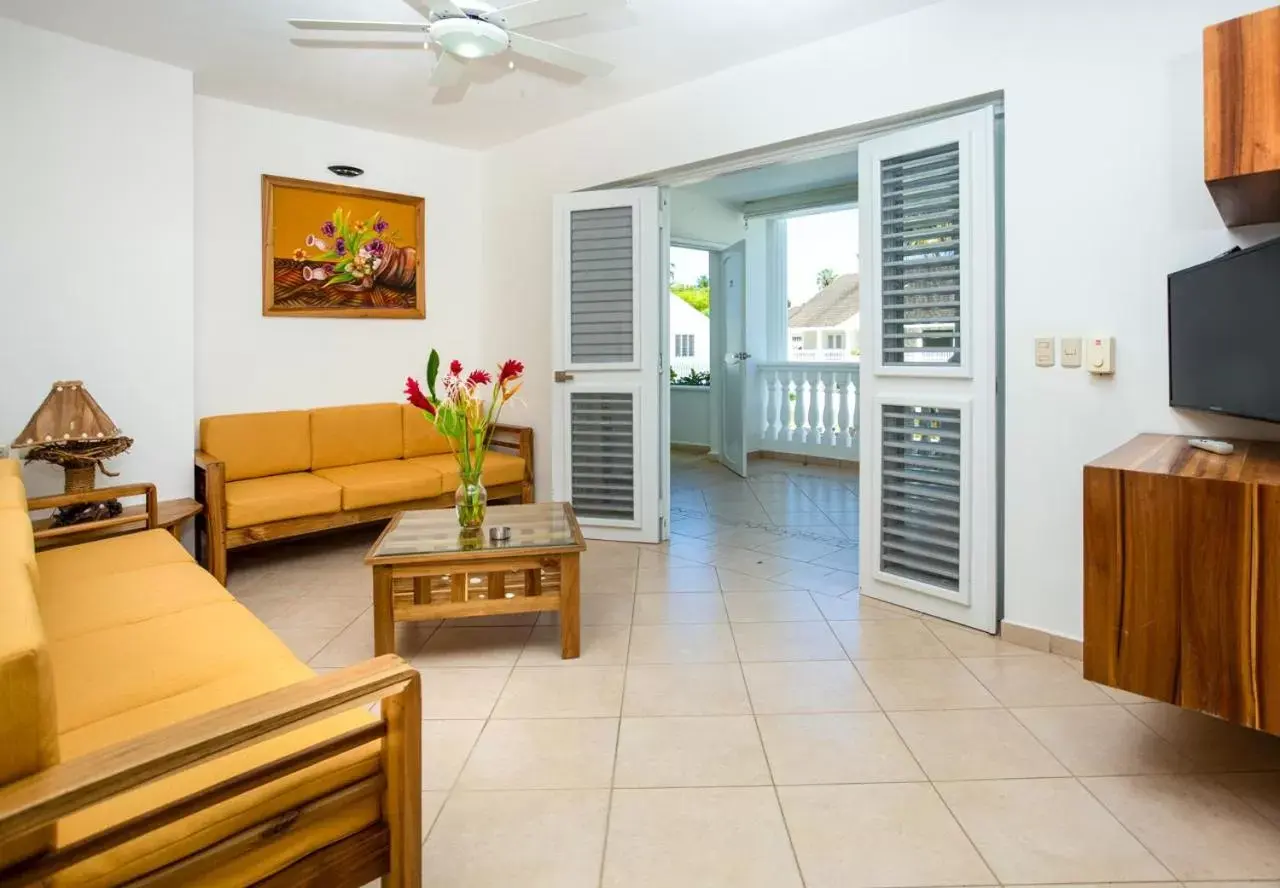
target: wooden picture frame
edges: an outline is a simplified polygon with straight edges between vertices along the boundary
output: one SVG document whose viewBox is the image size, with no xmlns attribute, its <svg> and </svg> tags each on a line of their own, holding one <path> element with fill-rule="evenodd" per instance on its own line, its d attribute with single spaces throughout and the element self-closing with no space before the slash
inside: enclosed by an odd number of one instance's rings
<svg viewBox="0 0 1280 888">
<path fill-rule="evenodd" d="M 262 175 L 262 310 L 265 317 L 389 318 L 425 319 L 425 200 L 420 197 L 329 183 Z"/>
</svg>

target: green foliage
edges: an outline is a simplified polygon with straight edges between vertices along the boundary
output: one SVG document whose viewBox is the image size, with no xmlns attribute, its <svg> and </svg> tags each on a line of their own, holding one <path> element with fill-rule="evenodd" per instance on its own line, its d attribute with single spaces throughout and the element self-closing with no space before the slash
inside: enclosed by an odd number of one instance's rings
<svg viewBox="0 0 1280 888">
<path fill-rule="evenodd" d="M 671 376 L 672 384 L 683 386 L 709 386 L 711 381 L 711 375 L 709 371 L 701 371 L 696 369 L 692 369 L 682 376 L 677 377 L 674 369 L 671 369 Z"/>
<path fill-rule="evenodd" d="M 695 286 L 699 288 L 705 288 L 709 289 L 710 285 L 708 275 L 700 275 L 695 282 Z"/>
<path fill-rule="evenodd" d="M 830 268 L 824 268 L 818 273 L 816 281 L 820 289 L 824 289 L 829 286 L 840 276 L 838 272 Z"/>
<path fill-rule="evenodd" d="M 672 284 L 670 289 L 672 293 L 700 312 L 709 317 L 710 311 L 710 299 L 709 286 L 681 284 Z"/>
<path fill-rule="evenodd" d="M 428 360 L 426 372 L 426 379 L 430 396 L 433 401 L 438 400 L 435 386 L 438 374 L 440 363 L 440 357 L 437 349 L 432 349 Z"/>
</svg>

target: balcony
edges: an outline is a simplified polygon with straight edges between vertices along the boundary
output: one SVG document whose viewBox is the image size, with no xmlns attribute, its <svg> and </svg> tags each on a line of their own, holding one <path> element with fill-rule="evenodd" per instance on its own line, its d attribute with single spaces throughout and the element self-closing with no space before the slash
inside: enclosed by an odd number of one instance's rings
<svg viewBox="0 0 1280 888">
<path fill-rule="evenodd" d="M 802 362 L 758 363 L 754 377 L 754 395 L 750 401 L 759 410 L 753 430 L 751 415 L 747 418 L 749 432 L 754 431 L 756 443 L 751 449 L 854 461 L 858 459 L 858 413 L 857 402 L 860 374 L 860 362 L 822 358 Z"/>
</svg>

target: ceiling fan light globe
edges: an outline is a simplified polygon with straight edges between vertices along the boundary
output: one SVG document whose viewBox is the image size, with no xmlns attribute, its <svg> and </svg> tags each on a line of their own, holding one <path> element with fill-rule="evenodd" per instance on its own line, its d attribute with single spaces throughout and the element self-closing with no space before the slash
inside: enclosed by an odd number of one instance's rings
<svg viewBox="0 0 1280 888">
<path fill-rule="evenodd" d="M 431 39 L 446 51 L 465 59 L 479 59 L 496 55 L 507 50 L 510 41 L 507 32 L 495 24 L 471 18 L 449 18 L 436 21 L 431 26 Z"/>
</svg>

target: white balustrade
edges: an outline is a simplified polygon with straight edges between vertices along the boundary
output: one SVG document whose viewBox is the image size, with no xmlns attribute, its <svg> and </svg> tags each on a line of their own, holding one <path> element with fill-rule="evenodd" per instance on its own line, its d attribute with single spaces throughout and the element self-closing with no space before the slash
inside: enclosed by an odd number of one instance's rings
<svg viewBox="0 0 1280 888">
<path fill-rule="evenodd" d="M 760 450 L 857 460 L 858 446 L 858 391 L 861 365 L 857 362 L 823 362 L 759 363 L 755 369 L 755 399 L 762 413 L 762 420 L 757 430 Z"/>
</svg>

